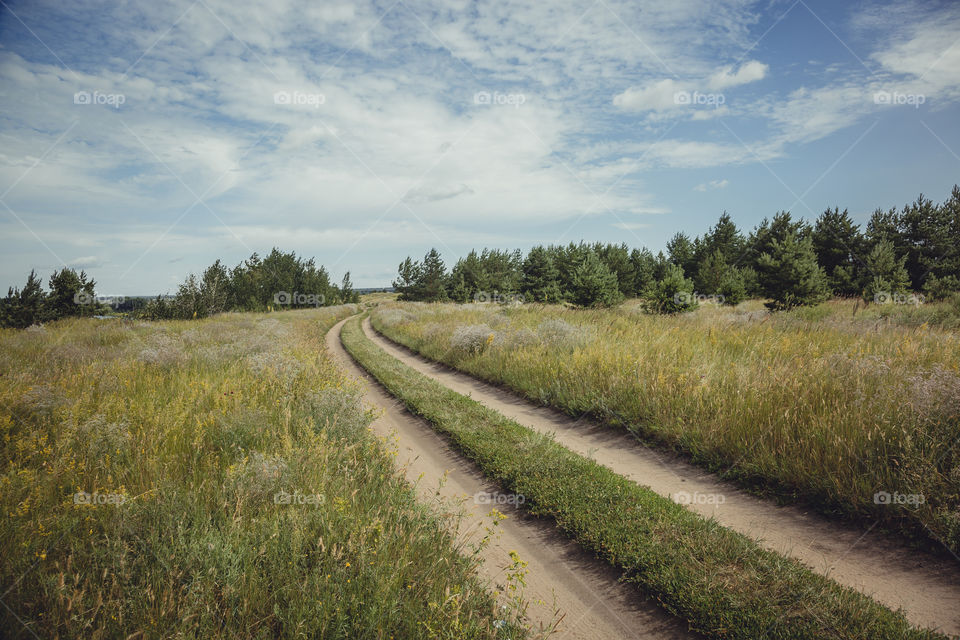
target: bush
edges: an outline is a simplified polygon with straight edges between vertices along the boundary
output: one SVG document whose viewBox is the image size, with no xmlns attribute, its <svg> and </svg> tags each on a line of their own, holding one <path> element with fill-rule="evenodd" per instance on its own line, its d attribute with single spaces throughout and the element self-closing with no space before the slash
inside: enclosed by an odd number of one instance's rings
<svg viewBox="0 0 960 640">
<path fill-rule="evenodd" d="M 645 294 L 645 307 L 649 312 L 669 314 L 692 311 L 696 309 L 698 305 L 694 292 L 694 285 L 692 280 L 685 278 L 683 270 L 679 265 L 670 264 L 667 268 L 663 279 L 653 285 Z"/>
<path fill-rule="evenodd" d="M 494 341 L 496 334 L 488 325 L 483 324 L 481 325 L 471 325 L 458 327 L 454 332 L 450 340 L 451 349 L 458 352 L 474 355 L 481 353 Z"/>
</svg>

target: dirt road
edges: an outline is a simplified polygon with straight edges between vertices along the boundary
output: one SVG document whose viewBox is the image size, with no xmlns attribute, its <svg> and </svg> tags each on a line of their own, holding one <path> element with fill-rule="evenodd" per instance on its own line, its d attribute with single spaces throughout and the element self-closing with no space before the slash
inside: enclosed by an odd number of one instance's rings
<svg viewBox="0 0 960 640">
<path fill-rule="evenodd" d="M 907 548 L 869 530 L 865 532 L 793 506 L 779 506 L 749 494 L 672 455 L 651 450 L 624 433 L 585 419 L 575 420 L 559 412 L 533 404 L 509 392 L 427 360 L 375 332 L 367 318 L 363 325 L 365 333 L 380 347 L 410 367 L 532 429 L 555 434 L 557 442 L 662 495 L 686 504 L 690 509 L 753 538 L 767 548 L 799 559 L 817 572 L 868 595 L 894 609 L 901 608 L 912 623 L 954 635 L 960 634 L 960 564 Z"/>
<path fill-rule="evenodd" d="M 411 483 L 415 484 L 423 501 L 449 504 L 466 499 L 462 507 L 465 512 L 459 527 L 459 539 L 475 543 L 484 536 L 493 519 L 489 514 L 492 505 L 508 517 L 499 524 L 500 534 L 483 550 L 481 574 L 495 584 L 506 584 L 505 568 L 511 564 L 509 552 L 513 550 L 528 564 L 524 596 L 530 603 L 528 614 L 535 626 L 548 627 L 559 612 L 561 619 L 556 638 L 612 639 L 616 638 L 691 639 L 700 637 L 688 631 L 685 623 L 671 616 L 640 594 L 635 586 L 618 582 L 619 571 L 597 559 L 566 538 L 549 522 L 529 517 L 510 504 L 476 504 L 475 495 L 499 492 L 498 486 L 485 479 L 477 467 L 459 454 L 423 420 L 408 413 L 403 406 L 355 364 L 340 342 L 341 321 L 331 329 L 326 340 L 330 353 L 349 374 L 362 380 L 365 385 L 365 401 L 384 412 L 371 426 L 378 435 L 396 438 L 399 449 L 398 463 Z"/>
</svg>

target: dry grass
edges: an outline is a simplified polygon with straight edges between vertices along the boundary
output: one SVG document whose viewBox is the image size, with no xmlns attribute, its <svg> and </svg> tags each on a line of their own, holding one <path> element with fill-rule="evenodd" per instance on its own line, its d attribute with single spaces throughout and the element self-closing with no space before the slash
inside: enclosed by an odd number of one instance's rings
<svg viewBox="0 0 960 640">
<path fill-rule="evenodd" d="M 678 316 L 645 315 L 632 301 L 614 310 L 574 310 L 536 305 L 505 309 L 492 305 L 402 305 L 375 311 L 374 324 L 386 334 L 427 355 L 485 379 L 505 384 L 530 398 L 576 415 L 587 413 L 636 432 L 641 437 L 686 453 L 699 463 L 744 482 L 791 494 L 829 510 L 881 519 L 884 523 L 936 538 L 955 550 L 960 548 L 960 358 L 960 333 L 913 322 L 916 313 L 911 309 L 902 324 L 873 310 L 854 315 L 854 303 L 834 301 L 813 309 L 775 315 L 766 314 L 757 302 L 730 309 L 707 304 L 695 313 Z M 487 324 L 494 334 L 488 347 L 478 352 L 450 349 L 450 339 L 460 328 Z M 878 504 L 874 496 L 883 492 L 922 497 L 922 504 Z"/>
<path fill-rule="evenodd" d="M 495 638 L 505 630 L 521 638 L 514 611 L 502 611 L 474 573 L 476 559 L 459 554 L 441 515 L 417 503 L 410 488 L 396 473 L 389 448 L 366 429 L 372 416 L 361 406 L 358 392 L 324 352 L 324 333 L 337 320 L 355 311 L 355 306 L 269 314 L 228 314 L 204 321 L 148 323 L 70 319 L 31 331 L 0 330 L 0 537 L 3 637 L 85 638 L 168 637 L 239 638 L 312 637 L 389 638 L 394 637 Z M 281 491 L 294 497 L 289 504 L 275 499 Z"/>
</svg>

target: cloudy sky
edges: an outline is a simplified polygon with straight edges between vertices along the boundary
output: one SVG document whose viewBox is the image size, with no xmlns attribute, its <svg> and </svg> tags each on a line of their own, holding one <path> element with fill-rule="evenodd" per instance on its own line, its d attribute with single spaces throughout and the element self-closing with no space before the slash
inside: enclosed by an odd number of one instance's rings
<svg viewBox="0 0 960 640">
<path fill-rule="evenodd" d="M 84 268 L 96 277 L 100 295 L 163 293 L 219 257 L 231 265 L 274 246 L 315 257 L 338 279 L 349 269 L 356 286 L 389 285 L 402 258 L 438 247 L 449 265 L 472 247 L 526 248 L 537 243 L 620 241 L 659 250 L 676 230 L 699 235 L 725 210 L 746 230 L 781 209 L 812 219 L 828 206 L 846 207 L 862 223 L 876 207 L 901 206 L 921 194 L 943 201 L 960 174 L 960 3 L 706 0 L 437 1 L 399 0 L 364 2 L 273 0 L 262 4 L 220 0 L 149 1 L 0 0 L 0 286 L 21 285 L 31 267 L 45 275 L 64 265 Z"/>
</svg>

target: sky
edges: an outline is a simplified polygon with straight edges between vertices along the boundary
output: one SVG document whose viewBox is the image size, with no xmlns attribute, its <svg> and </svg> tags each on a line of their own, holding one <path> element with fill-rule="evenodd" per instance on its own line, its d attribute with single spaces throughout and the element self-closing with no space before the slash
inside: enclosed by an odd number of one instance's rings
<svg viewBox="0 0 960 640">
<path fill-rule="evenodd" d="M 812 221 L 827 207 L 840 206 L 864 226 L 872 211 L 905 205 L 921 194 L 942 202 L 960 177 L 960 3 L 706 0 L 580 0 L 305 2 L 294 0 L 248 3 L 231 0 L 144 1 L 0 0 L 0 287 L 21 286 L 32 268 L 44 277 L 64 266 L 84 269 L 96 278 L 100 295 L 149 295 L 175 291 L 177 284 L 219 258 L 231 266 L 274 247 L 317 258 L 338 282 L 347 270 L 357 287 L 389 286 L 402 259 L 438 248 L 449 267 L 472 248 L 519 248 L 586 240 L 662 249 L 673 233 L 703 234 L 725 210 L 745 232 L 782 209 Z"/>
</svg>

